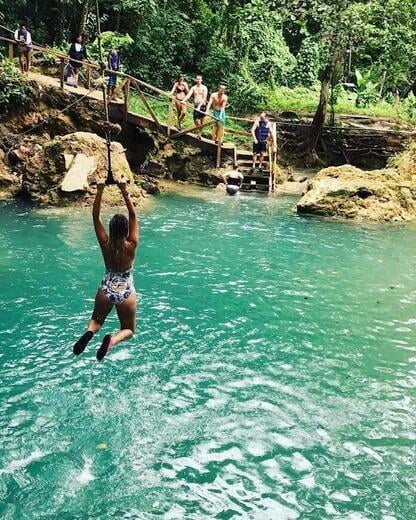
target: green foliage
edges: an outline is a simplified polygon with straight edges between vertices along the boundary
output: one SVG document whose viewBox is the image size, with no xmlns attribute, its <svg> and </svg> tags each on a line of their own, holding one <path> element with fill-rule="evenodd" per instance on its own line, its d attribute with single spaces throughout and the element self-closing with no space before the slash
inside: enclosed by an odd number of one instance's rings
<svg viewBox="0 0 416 520">
<path fill-rule="evenodd" d="M 404 110 L 405 114 L 408 118 L 411 121 L 415 123 L 416 121 L 416 96 L 412 93 L 414 92 L 410 92 L 407 98 L 403 101 L 402 106 L 403 111 Z"/>
<path fill-rule="evenodd" d="M 230 78 L 229 85 L 229 89 L 230 108 L 236 113 L 244 113 L 252 111 L 261 111 L 266 109 L 268 97 L 267 94 L 267 87 L 261 85 L 257 82 L 253 80 L 249 73 L 247 63 L 242 68 L 239 74 L 233 74 Z"/>
<path fill-rule="evenodd" d="M 388 101 L 398 89 L 404 96 L 416 81 L 416 17 L 415 0 L 126 0 L 99 0 L 105 59 L 110 48 L 122 45 L 127 49 L 123 61 L 126 71 L 168 91 L 179 72 L 185 73 L 190 83 L 197 72 L 202 74 L 211 91 L 220 81 L 228 80 L 232 110 L 256 110 L 276 98 L 280 107 L 285 86 L 294 88 L 293 94 L 285 96 L 288 109 L 292 104 L 292 95 L 296 100 L 301 87 L 308 87 L 308 102 L 316 99 L 316 85 L 318 80 L 332 84 L 354 81 L 358 84 L 357 108 L 367 109 L 380 102 L 376 95 L 378 90 Z M 36 6 L 29 0 L 0 0 L 0 23 L 15 29 L 20 21 L 26 21 L 35 41 L 67 50 L 73 35 L 86 32 L 89 54 L 94 59 L 98 58 L 96 35 L 95 0 L 37 0 Z M 344 103 L 341 91 L 333 103 Z M 354 70 L 360 70 L 362 79 L 358 82 Z M 52 63 L 53 59 L 46 56 L 43 63 Z"/>
<path fill-rule="evenodd" d="M 299 52 L 296 57 L 297 63 L 290 77 L 290 84 L 294 86 L 302 86 L 309 87 L 315 83 L 318 78 L 318 74 L 322 64 L 320 59 L 322 59 L 318 42 L 313 37 L 307 36 L 302 42 Z"/>
<path fill-rule="evenodd" d="M 357 89 L 356 107 L 367 107 L 374 103 L 378 100 L 379 96 L 377 90 L 378 85 L 371 80 L 371 72 L 367 72 L 366 74 L 362 75 L 358 68 L 355 72 L 356 75 Z"/>
<path fill-rule="evenodd" d="M 23 77 L 15 66 L 8 61 L 4 61 L 1 65 L 0 72 L 0 114 L 9 112 L 28 105 L 30 101 L 30 91 Z"/>
<path fill-rule="evenodd" d="M 113 49 L 116 49 L 122 47 L 125 51 L 128 57 L 133 43 L 133 40 L 128 34 L 124 35 L 109 31 L 107 31 L 102 33 L 101 37 L 102 41 L 103 58 L 106 63 L 109 52 Z M 88 49 L 89 57 L 94 60 L 98 62 L 99 56 L 98 43 L 98 39 L 96 39 L 89 45 Z"/>
</svg>

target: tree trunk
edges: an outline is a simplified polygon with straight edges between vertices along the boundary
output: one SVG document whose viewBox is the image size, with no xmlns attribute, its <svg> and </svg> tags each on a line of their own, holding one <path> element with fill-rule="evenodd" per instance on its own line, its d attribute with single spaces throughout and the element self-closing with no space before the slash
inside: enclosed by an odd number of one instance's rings
<svg viewBox="0 0 416 520">
<path fill-rule="evenodd" d="M 85 33 L 85 30 L 88 17 L 90 10 L 90 0 L 83 0 L 81 7 L 80 20 L 79 25 L 78 34 L 82 34 Z"/>
<path fill-rule="evenodd" d="M 327 66 L 322 75 L 321 80 L 320 100 L 315 114 L 311 124 L 307 141 L 306 152 L 307 157 L 306 162 L 312 165 L 321 163 L 321 162 L 316 152 L 316 147 L 326 120 L 327 110 L 329 98 L 330 85 L 336 85 L 340 68 L 343 62 L 341 52 L 341 51 L 337 46 L 332 50 L 330 62 Z"/>
</svg>

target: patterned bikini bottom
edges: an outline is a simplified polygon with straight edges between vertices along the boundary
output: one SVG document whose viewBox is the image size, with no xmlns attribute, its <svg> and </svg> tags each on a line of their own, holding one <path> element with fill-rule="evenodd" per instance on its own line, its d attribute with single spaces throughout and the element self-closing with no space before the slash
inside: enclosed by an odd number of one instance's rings
<svg viewBox="0 0 416 520">
<path fill-rule="evenodd" d="M 100 286 L 106 296 L 110 302 L 117 305 L 123 303 L 131 294 L 135 292 L 133 277 L 131 269 L 122 273 L 118 273 L 107 269 L 105 275 L 102 280 Z"/>
</svg>

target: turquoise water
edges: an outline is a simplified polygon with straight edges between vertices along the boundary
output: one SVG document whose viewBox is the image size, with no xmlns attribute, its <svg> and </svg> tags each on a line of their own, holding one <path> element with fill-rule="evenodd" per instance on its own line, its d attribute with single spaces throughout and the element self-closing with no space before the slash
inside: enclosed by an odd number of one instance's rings
<svg viewBox="0 0 416 520">
<path fill-rule="evenodd" d="M 0 517 L 8 519 L 42 518 L 77 519 L 318 519 L 416 519 L 415 495 L 416 357 L 416 285 L 415 226 L 366 226 L 297 218 L 292 211 L 295 199 L 255 197 L 226 198 L 212 194 L 205 198 L 170 196 L 159 198 L 154 209 L 141 217 L 142 235 L 135 277 L 140 299 L 138 330 L 134 339 L 118 346 L 101 365 L 94 360 L 101 333 L 79 359 L 71 355 L 72 344 L 83 331 L 103 269 L 88 213 L 74 210 L 46 212 L 9 204 L 0 207 L 0 317 Z M 114 315 L 107 321 L 107 332 L 117 329 Z"/>
</svg>

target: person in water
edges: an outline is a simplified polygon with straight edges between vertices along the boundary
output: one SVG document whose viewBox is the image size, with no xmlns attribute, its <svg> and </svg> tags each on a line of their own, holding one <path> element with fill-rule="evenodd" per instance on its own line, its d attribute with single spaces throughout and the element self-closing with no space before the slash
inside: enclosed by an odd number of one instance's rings
<svg viewBox="0 0 416 520">
<path fill-rule="evenodd" d="M 177 112 L 177 125 L 179 130 L 183 129 L 182 128 L 182 123 L 186 115 L 187 109 L 186 105 L 183 101 L 189 91 L 189 87 L 187 83 L 184 78 L 184 74 L 179 74 L 179 75 L 172 88 L 170 95 L 175 95 L 175 101 Z"/>
<path fill-rule="evenodd" d="M 17 53 L 18 51 L 20 69 L 23 74 L 29 72 L 31 63 L 31 56 L 33 48 L 32 42 L 31 35 L 27 28 L 25 24 L 21 24 L 14 34 L 14 38 L 17 43 Z"/>
<path fill-rule="evenodd" d="M 253 156 L 252 171 L 253 173 L 256 167 L 256 162 L 258 158 L 259 164 L 259 168 L 262 169 L 263 162 L 265 153 L 267 149 L 268 140 L 271 133 L 271 129 L 269 120 L 266 113 L 262 112 L 259 118 L 256 119 L 252 127 L 251 131 L 253 139 Z"/>
<path fill-rule="evenodd" d="M 213 115 L 215 119 L 213 126 L 212 139 L 216 142 L 223 143 L 224 129 L 226 120 L 225 109 L 228 101 L 228 97 L 225 93 L 226 85 L 220 84 L 218 88 L 218 91 L 211 94 L 207 109 L 207 113 L 213 106 Z"/>
<path fill-rule="evenodd" d="M 100 215 L 101 202 L 105 184 L 97 184 L 97 192 L 93 207 L 93 219 L 96 236 L 101 249 L 105 265 L 106 271 L 96 294 L 94 309 L 86 332 L 73 346 L 73 353 L 80 356 L 95 333 L 99 331 L 103 325 L 107 316 L 115 305 L 120 323 L 120 329 L 115 335 L 106 334 L 96 355 L 100 362 L 113 346 L 129 338 L 134 334 L 136 323 L 136 294 L 132 274 L 139 234 L 136 212 L 127 190 L 126 183 L 118 183 L 119 187 L 127 207 L 129 218 L 119 214 L 114 215 L 109 222 L 109 235 L 107 233 Z"/>
<path fill-rule="evenodd" d="M 70 58 L 69 63 L 72 69 L 72 73 L 73 81 L 71 82 L 71 86 L 78 87 L 78 83 L 79 71 L 83 66 L 81 62 L 88 59 L 87 51 L 85 43 L 85 39 L 84 35 L 78 35 L 74 40 L 70 47 L 69 52 L 69 56 Z"/>
<path fill-rule="evenodd" d="M 201 138 L 201 129 L 205 115 L 206 110 L 207 106 L 207 102 L 208 90 L 206 86 L 202 84 L 202 75 L 197 75 L 195 79 L 195 84 L 190 90 L 181 103 L 185 103 L 192 95 L 194 99 L 194 104 L 193 119 L 195 124 L 197 128 L 197 134 L 198 138 Z"/>
<path fill-rule="evenodd" d="M 244 177 L 242 173 L 238 171 L 237 167 L 234 167 L 234 169 L 225 173 L 223 176 L 223 178 L 225 185 L 226 191 L 231 194 L 235 194 L 239 190 L 241 189 L 244 179 Z M 228 188 L 231 187 L 231 189 Z"/>
<path fill-rule="evenodd" d="M 120 48 L 114 49 L 111 50 L 108 56 L 108 68 L 113 71 L 120 71 L 121 65 L 121 61 L 123 50 L 120 46 Z M 108 86 L 107 90 L 109 97 L 113 94 L 115 90 L 117 82 L 117 74 L 110 72 L 108 80 Z"/>
</svg>

